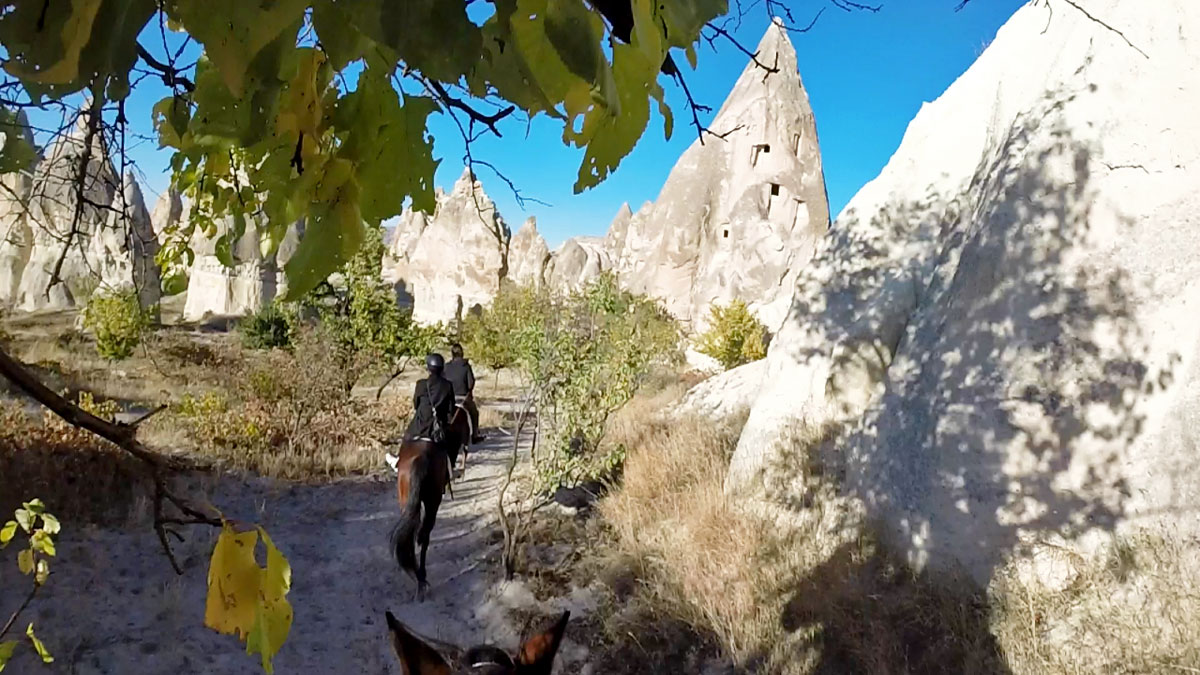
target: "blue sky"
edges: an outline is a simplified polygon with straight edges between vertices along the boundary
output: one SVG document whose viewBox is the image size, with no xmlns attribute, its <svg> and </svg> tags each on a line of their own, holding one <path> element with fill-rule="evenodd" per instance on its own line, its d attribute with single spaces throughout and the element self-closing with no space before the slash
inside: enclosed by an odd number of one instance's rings
<svg viewBox="0 0 1200 675">
<path fill-rule="evenodd" d="M 797 23 L 806 23 L 821 6 L 827 8 L 811 31 L 792 35 L 799 66 L 816 118 L 831 209 L 835 215 L 863 184 L 875 177 L 897 147 L 907 125 L 923 103 L 934 99 L 965 71 L 1024 0 L 973 0 L 960 12 L 953 11 L 959 0 L 884 0 L 879 12 L 844 12 L 825 0 L 789 0 Z M 663 81 L 677 121 L 672 139 L 663 138 L 661 119 L 655 115 L 640 143 L 609 179 L 597 187 L 576 196 L 572 189 L 583 152 L 562 145 L 560 124 L 543 116 L 529 124 L 511 117 L 501 127 L 504 138 L 485 137 L 474 144 L 473 154 L 497 166 L 526 196 L 546 203 L 527 201 L 523 209 L 508 186 L 486 168 L 476 169 L 488 192 L 514 231 L 529 215 L 536 216 L 540 230 L 552 247 L 574 235 L 602 235 L 621 204 L 628 201 L 636 211 L 642 202 L 654 199 L 676 160 L 696 137 L 681 91 L 673 82 Z M 718 39 L 716 52 L 706 44 L 700 46 L 698 70 L 684 74 L 696 100 L 717 110 L 748 60 L 732 45 Z M 463 144 L 457 126 L 443 115 L 431 118 L 430 131 L 435 140 L 435 155 L 442 160 L 435 180 L 447 189 L 462 172 Z M 168 154 L 147 141 L 129 149 L 140 169 L 149 206 L 168 185 Z M 161 86 L 135 92 L 127 107 L 133 130 L 150 136 L 149 108 L 163 93 Z M 753 49 L 769 23 L 760 2 L 735 34 L 741 43 Z"/>
</svg>

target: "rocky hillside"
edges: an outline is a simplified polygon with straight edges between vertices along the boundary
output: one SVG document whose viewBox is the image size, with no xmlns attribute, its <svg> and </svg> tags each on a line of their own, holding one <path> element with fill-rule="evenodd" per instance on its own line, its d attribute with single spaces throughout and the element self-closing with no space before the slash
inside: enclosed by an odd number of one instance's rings
<svg viewBox="0 0 1200 675">
<path fill-rule="evenodd" d="M 709 400 L 739 391 L 754 404 L 731 466 L 726 490 L 751 493 L 776 466 L 775 446 L 794 422 L 840 429 L 832 456 L 844 462 L 845 484 L 882 518 L 898 547 L 917 565 L 961 566 L 985 582 L 1005 555 L 1038 544 L 1105 542 L 1111 534 L 1160 525 L 1188 537 L 1200 528 L 1200 471 L 1195 457 L 1200 438 L 1200 263 L 1196 239 L 1200 228 L 1200 129 L 1193 119 L 1200 102 L 1200 5 L 1186 0 L 1137 3 L 1097 0 L 1082 10 L 1031 3 L 1013 15 L 978 61 L 936 101 L 921 109 L 885 170 L 855 196 L 800 274 L 790 312 L 764 363 L 733 372 L 706 389 Z M 747 377 L 761 386 L 727 386 Z"/>
</svg>

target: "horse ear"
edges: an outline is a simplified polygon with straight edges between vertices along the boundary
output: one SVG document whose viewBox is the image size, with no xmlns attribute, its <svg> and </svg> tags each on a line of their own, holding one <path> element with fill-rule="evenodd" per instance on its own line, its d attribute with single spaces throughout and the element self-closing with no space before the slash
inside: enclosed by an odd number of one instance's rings
<svg viewBox="0 0 1200 675">
<path fill-rule="evenodd" d="M 386 618 L 394 650 L 401 664 L 403 675 L 450 675 L 451 670 L 443 657 L 433 648 L 409 632 L 403 624 L 399 622 L 391 612 L 387 610 Z"/>
<path fill-rule="evenodd" d="M 556 623 L 548 630 L 530 637 L 522 644 L 516 660 L 517 664 L 516 672 L 522 675 L 550 675 L 556 653 L 561 643 L 570 614 L 569 610 L 565 611 Z"/>
</svg>

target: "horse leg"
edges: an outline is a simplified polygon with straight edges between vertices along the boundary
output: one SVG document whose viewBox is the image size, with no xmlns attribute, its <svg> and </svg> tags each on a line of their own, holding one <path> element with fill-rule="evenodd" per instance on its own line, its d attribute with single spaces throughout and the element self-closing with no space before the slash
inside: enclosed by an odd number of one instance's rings
<svg viewBox="0 0 1200 675">
<path fill-rule="evenodd" d="M 428 588 L 426 573 L 426 558 L 432 530 L 436 521 L 437 511 L 440 506 L 441 493 L 431 494 L 424 504 L 424 517 L 417 538 L 417 542 L 420 547 L 420 554 L 418 572 L 418 599 L 423 601 Z"/>
</svg>

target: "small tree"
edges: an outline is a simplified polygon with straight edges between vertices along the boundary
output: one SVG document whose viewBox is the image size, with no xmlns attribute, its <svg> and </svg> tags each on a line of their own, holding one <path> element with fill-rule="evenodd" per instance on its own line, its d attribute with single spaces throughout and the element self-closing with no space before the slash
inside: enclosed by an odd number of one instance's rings
<svg viewBox="0 0 1200 675">
<path fill-rule="evenodd" d="M 122 360 L 130 357 L 141 342 L 142 336 L 151 324 L 152 312 L 142 308 L 136 290 L 129 290 L 98 292 L 91 295 L 84 310 L 84 327 L 95 335 L 97 352 L 103 357 L 110 360 Z"/>
<path fill-rule="evenodd" d="M 754 316 L 743 300 L 735 299 L 727 306 L 713 305 L 710 310 L 709 329 L 701 335 L 697 342 L 697 350 L 715 359 L 727 370 L 765 357 L 767 342 L 766 327 Z"/>
</svg>

